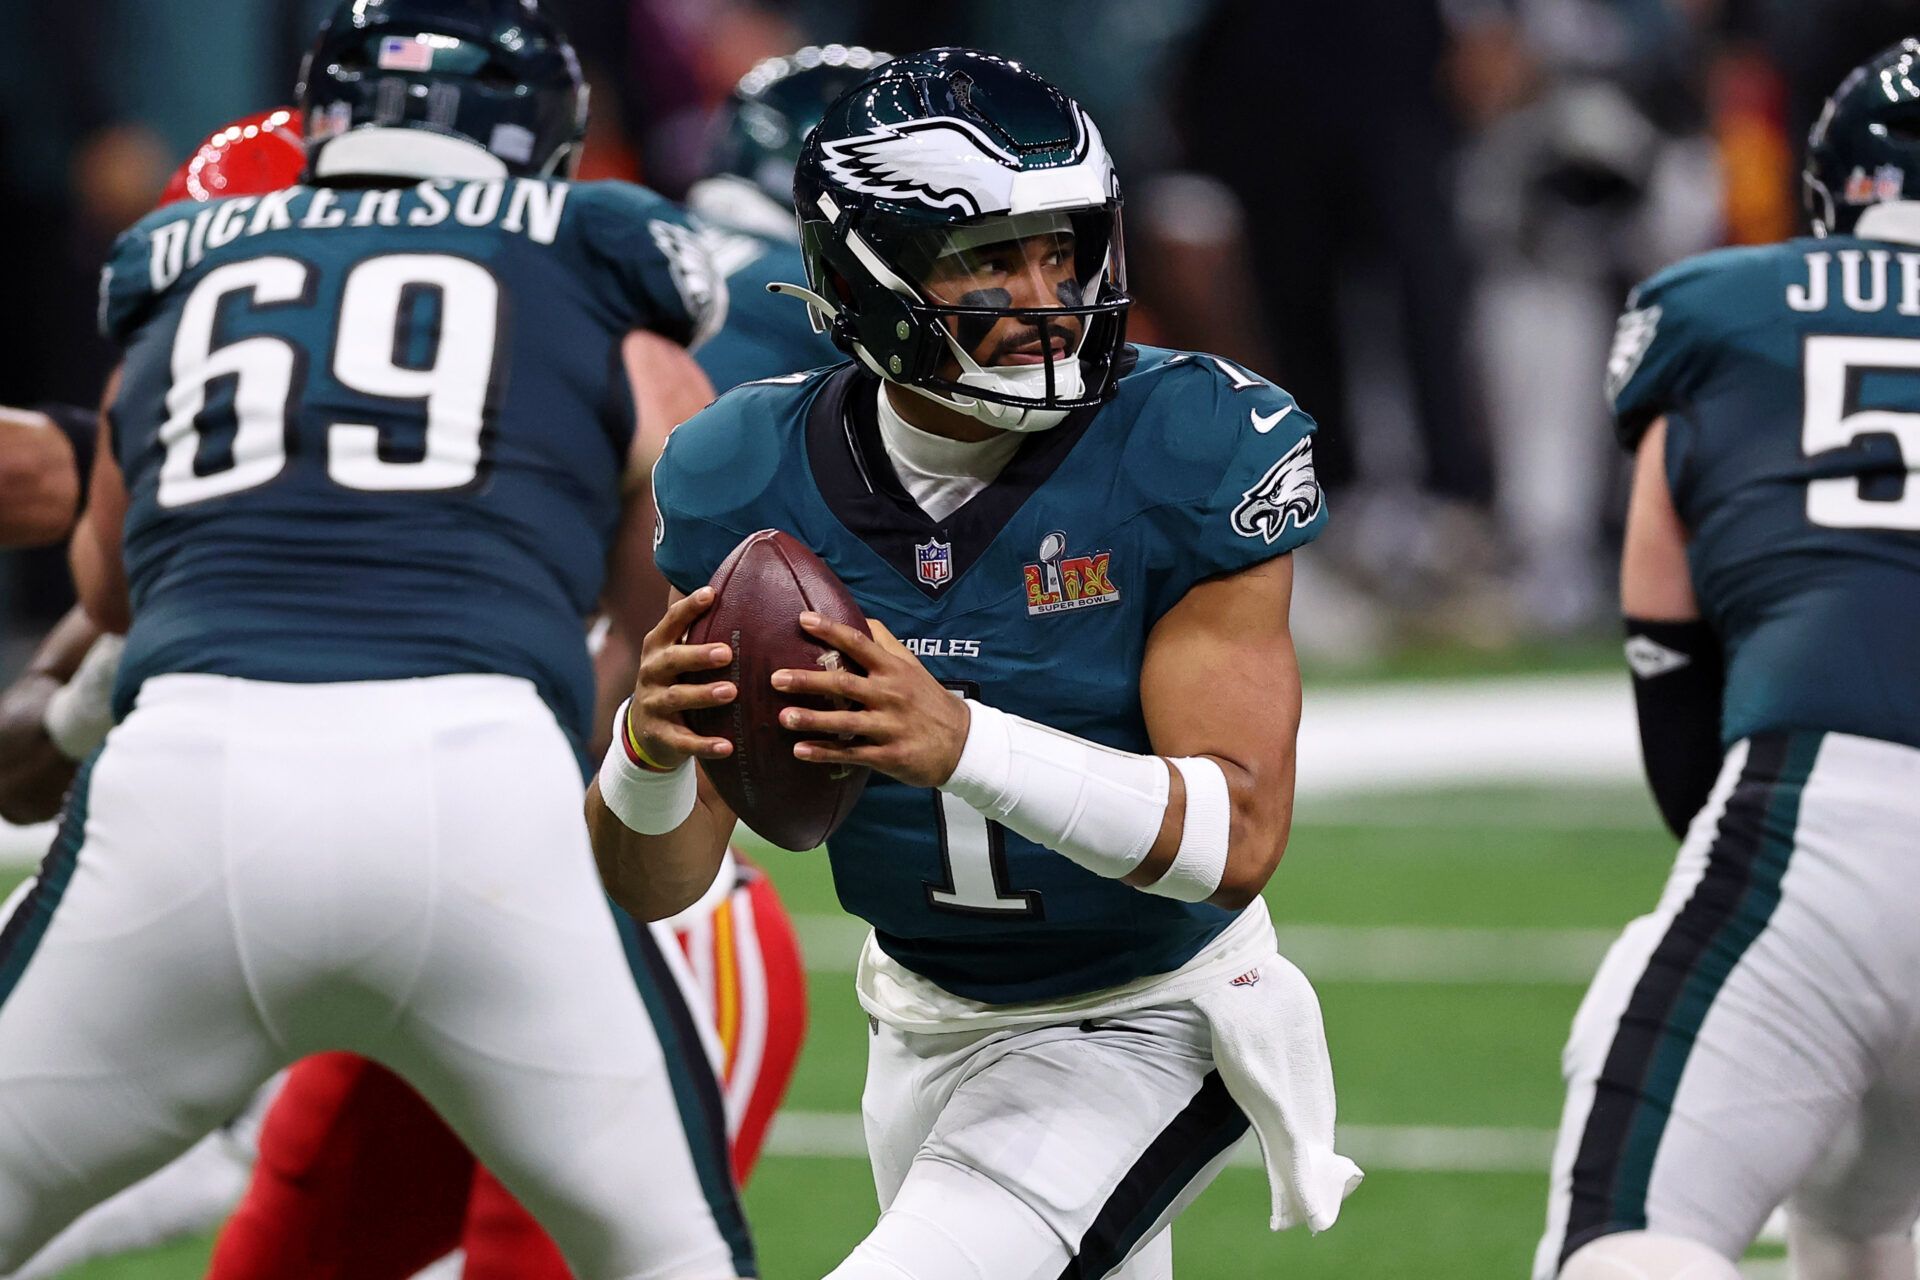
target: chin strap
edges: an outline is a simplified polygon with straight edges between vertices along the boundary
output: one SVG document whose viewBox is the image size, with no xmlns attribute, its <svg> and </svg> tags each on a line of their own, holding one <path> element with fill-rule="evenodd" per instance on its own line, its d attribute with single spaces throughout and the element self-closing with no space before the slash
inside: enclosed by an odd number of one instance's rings
<svg viewBox="0 0 1920 1280">
<path fill-rule="evenodd" d="M 801 285 L 773 281 L 766 286 L 768 293 L 798 298 L 807 304 L 810 323 L 816 333 L 827 333 L 832 320 L 838 317 L 839 309 L 822 296 Z"/>
<path fill-rule="evenodd" d="M 882 379 L 904 387 L 942 406 L 974 418 L 989 426 L 1012 432 L 1036 432 L 1056 426 L 1068 416 L 1068 410 L 1008 405 L 993 401 L 945 393 L 903 381 L 889 375 L 867 351 L 863 343 L 854 342 L 854 353 L 861 363 Z M 797 298 L 807 304 L 810 321 L 816 333 L 827 333 L 841 310 L 823 296 L 801 285 L 772 281 L 766 287 L 769 293 Z M 989 376 L 992 371 L 984 370 L 962 355 L 962 366 L 978 375 Z M 1069 356 L 1062 363 L 1077 359 Z"/>
</svg>

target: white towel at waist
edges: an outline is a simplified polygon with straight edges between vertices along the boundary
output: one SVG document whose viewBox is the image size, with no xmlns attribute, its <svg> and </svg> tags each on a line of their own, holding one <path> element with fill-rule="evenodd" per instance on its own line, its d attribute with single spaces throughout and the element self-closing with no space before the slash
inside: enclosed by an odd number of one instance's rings
<svg viewBox="0 0 1920 1280">
<path fill-rule="evenodd" d="M 1210 1021 L 1216 1065 L 1230 1094 L 1247 1115 L 1261 1144 L 1272 1196 L 1271 1228 L 1277 1231 L 1305 1222 L 1317 1233 L 1334 1223 L 1343 1199 L 1362 1179 L 1360 1168 L 1334 1151 L 1335 1094 L 1318 997 L 1304 975 L 1280 955 L 1265 901 L 1257 899 L 1221 935 L 1178 970 L 1069 1000 L 1018 1005 L 988 1005 L 954 995 L 888 957 L 870 933 L 862 954 L 856 983 L 861 1003 L 870 1015 L 901 1030 L 929 1034 L 1118 1017 L 1130 1011 L 1192 1002 Z"/>
<path fill-rule="evenodd" d="M 1303 973 L 1275 951 L 1251 969 L 1216 983 L 1191 999 L 1211 1024 L 1216 1068 L 1233 1099 L 1247 1115 L 1260 1143 L 1272 1197 L 1270 1228 L 1277 1231 L 1305 1222 L 1316 1233 L 1332 1225 L 1345 1198 L 1364 1177 L 1357 1164 L 1335 1151 L 1335 1090 L 1318 998 Z"/>
</svg>

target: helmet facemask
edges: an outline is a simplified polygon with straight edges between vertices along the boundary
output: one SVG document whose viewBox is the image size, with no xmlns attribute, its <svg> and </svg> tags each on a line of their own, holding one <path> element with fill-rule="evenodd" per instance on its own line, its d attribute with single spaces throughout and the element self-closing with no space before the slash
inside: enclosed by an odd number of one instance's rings
<svg viewBox="0 0 1920 1280">
<path fill-rule="evenodd" d="M 1093 215 L 1040 211 L 932 228 L 911 237 L 899 252 L 902 271 L 916 295 L 907 308 L 917 321 L 937 331 L 947 354 L 931 377 L 910 386 L 920 394 L 1005 430 L 1032 431 L 1055 426 L 1071 409 L 1088 403 L 1082 357 L 1093 322 L 1111 308 L 1100 300 L 1108 275 L 1106 211 Z M 1079 246 L 1082 229 L 1094 243 L 1083 253 Z"/>
<path fill-rule="evenodd" d="M 1051 428 L 1076 409 L 1100 404 L 1124 335 L 1125 295 L 1118 198 L 1098 206 L 979 217 L 960 223 L 894 224 L 875 236 L 847 230 L 844 246 L 858 272 L 886 291 L 869 290 L 850 315 L 838 308 L 819 318 L 844 333 L 855 356 L 879 376 L 998 429 L 1028 432 Z"/>
</svg>

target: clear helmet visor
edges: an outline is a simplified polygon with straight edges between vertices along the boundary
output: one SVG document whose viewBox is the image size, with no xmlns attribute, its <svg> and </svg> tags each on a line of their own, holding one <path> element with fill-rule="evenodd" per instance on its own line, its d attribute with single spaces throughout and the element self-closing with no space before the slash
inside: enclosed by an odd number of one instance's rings
<svg viewBox="0 0 1920 1280">
<path fill-rule="evenodd" d="M 1039 212 L 932 230 L 915 239 L 906 262 L 912 284 L 929 303 L 945 312 L 945 325 L 958 353 L 983 369 L 1035 367 L 1046 360 L 1077 359 L 1087 333 L 1087 316 L 1075 310 L 1098 295 L 1104 268 L 1104 252 L 1089 273 L 1082 268 L 1074 219 L 1066 213 Z"/>
</svg>

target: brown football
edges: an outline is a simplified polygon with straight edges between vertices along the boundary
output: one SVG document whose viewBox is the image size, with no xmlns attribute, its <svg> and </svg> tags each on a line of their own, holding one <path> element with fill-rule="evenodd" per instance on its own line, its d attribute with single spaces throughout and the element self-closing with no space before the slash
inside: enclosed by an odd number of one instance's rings
<svg viewBox="0 0 1920 1280">
<path fill-rule="evenodd" d="M 784 532 L 768 529 L 749 535 L 723 562 L 710 581 L 716 600 L 688 631 L 688 644 L 725 643 L 733 650 L 730 666 L 682 678 L 693 680 L 732 680 L 739 691 L 731 705 L 687 713 L 686 721 L 696 733 L 729 739 L 734 749 L 727 758 L 701 761 L 712 783 L 745 825 L 781 848 L 803 852 L 819 846 L 844 821 L 867 783 L 868 768 L 803 762 L 793 755 L 793 745 L 809 736 L 781 727 L 778 714 L 789 705 L 834 709 L 825 699 L 779 694 L 770 683 L 775 670 L 826 668 L 851 661 L 802 630 L 797 617 L 805 609 L 868 632 L 864 614 L 842 582 L 811 550 Z"/>
</svg>

